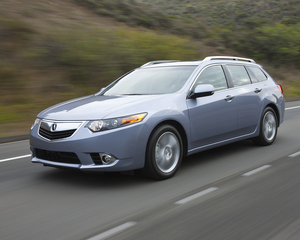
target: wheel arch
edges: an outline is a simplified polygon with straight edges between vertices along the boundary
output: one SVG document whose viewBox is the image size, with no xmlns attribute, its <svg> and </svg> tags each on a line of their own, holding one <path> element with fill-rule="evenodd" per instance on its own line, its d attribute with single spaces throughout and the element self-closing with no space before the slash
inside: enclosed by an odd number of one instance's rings
<svg viewBox="0 0 300 240">
<path fill-rule="evenodd" d="M 271 104 L 267 104 L 263 110 L 263 111 L 260 118 L 258 136 L 252 138 L 252 141 L 257 145 L 262 146 L 266 146 L 270 145 L 275 141 L 277 133 L 277 129 L 279 125 L 280 121 L 279 116 L 279 111 L 276 106 L 277 105 Z M 264 119 L 267 113 L 270 112 L 271 112 L 272 109 L 272 116 L 274 113 L 274 117 L 277 122 L 276 127 L 274 125 L 272 122 L 270 126 L 269 123 L 264 124 Z M 266 136 L 270 134 L 268 133 L 271 133 L 271 136 Z"/>
<path fill-rule="evenodd" d="M 269 103 L 264 109 L 268 107 L 272 108 L 274 111 L 276 115 L 277 119 L 277 126 L 279 127 L 281 121 L 280 120 L 280 114 L 278 109 L 275 104 L 271 103 Z"/>
<path fill-rule="evenodd" d="M 183 145 L 183 157 L 186 157 L 187 155 L 188 144 L 187 141 L 187 135 L 185 130 L 181 124 L 177 121 L 173 120 L 166 120 L 162 122 L 161 122 L 154 127 L 149 136 L 147 143 L 148 146 L 149 142 L 149 139 L 150 141 L 151 137 L 157 128 L 158 129 L 160 126 L 165 125 L 170 125 L 177 129 L 181 137 Z"/>
</svg>

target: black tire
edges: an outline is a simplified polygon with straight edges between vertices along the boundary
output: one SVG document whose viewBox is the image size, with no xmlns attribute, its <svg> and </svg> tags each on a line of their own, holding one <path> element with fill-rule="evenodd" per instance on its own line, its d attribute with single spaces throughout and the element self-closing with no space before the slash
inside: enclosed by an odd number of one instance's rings
<svg viewBox="0 0 300 240">
<path fill-rule="evenodd" d="M 144 172 L 150 177 L 158 180 L 162 180 L 170 178 L 174 176 L 178 169 L 182 161 L 183 155 L 183 145 L 181 137 L 179 133 L 176 128 L 170 125 L 163 125 L 154 130 L 149 139 L 146 152 Z"/>
<path fill-rule="evenodd" d="M 253 142 L 258 145 L 263 146 L 267 146 L 272 144 L 275 140 L 277 135 L 278 123 L 277 116 L 275 112 L 271 107 L 268 107 L 264 109 L 260 122 L 260 129 L 259 136 L 255 138 L 253 138 Z"/>
</svg>

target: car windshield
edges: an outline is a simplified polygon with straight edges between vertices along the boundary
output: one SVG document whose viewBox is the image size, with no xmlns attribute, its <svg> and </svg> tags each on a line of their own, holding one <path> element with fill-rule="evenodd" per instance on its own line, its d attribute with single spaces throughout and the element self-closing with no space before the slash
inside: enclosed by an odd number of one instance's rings
<svg viewBox="0 0 300 240">
<path fill-rule="evenodd" d="M 103 95 L 109 96 L 112 95 L 139 95 L 164 94 L 178 92 L 176 91 L 180 90 L 194 70 L 195 70 L 196 66 L 178 66 L 174 67 L 167 67 L 143 68 L 135 70 L 119 80 L 112 87 L 105 91 Z"/>
</svg>

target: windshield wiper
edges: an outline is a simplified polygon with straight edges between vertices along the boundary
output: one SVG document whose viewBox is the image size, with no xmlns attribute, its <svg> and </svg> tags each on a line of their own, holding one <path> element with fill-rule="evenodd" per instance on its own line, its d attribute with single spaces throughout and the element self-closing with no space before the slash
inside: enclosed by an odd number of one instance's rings
<svg viewBox="0 0 300 240">
<path fill-rule="evenodd" d="M 119 94 L 122 95 L 149 95 L 147 94 L 141 94 L 134 93 L 130 94 Z"/>
</svg>

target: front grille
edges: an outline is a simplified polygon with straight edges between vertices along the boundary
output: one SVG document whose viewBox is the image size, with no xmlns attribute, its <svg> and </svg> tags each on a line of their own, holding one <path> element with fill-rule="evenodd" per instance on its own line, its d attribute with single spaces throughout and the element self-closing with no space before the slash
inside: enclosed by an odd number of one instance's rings
<svg viewBox="0 0 300 240">
<path fill-rule="evenodd" d="M 45 138 L 50 140 L 54 140 L 66 138 L 71 137 L 76 130 L 76 129 L 67 130 L 63 131 L 60 131 L 52 132 L 42 128 L 40 128 L 39 131 L 39 135 Z"/>
<path fill-rule="evenodd" d="M 80 160 L 79 159 L 75 153 L 69 152 L 61 152 L 51 151 L 39 149 L 35 149 L 35 153 L 37 158 L 49 161 L 62 163 L 77 164 L 81 164 Z"/>
</svg>

